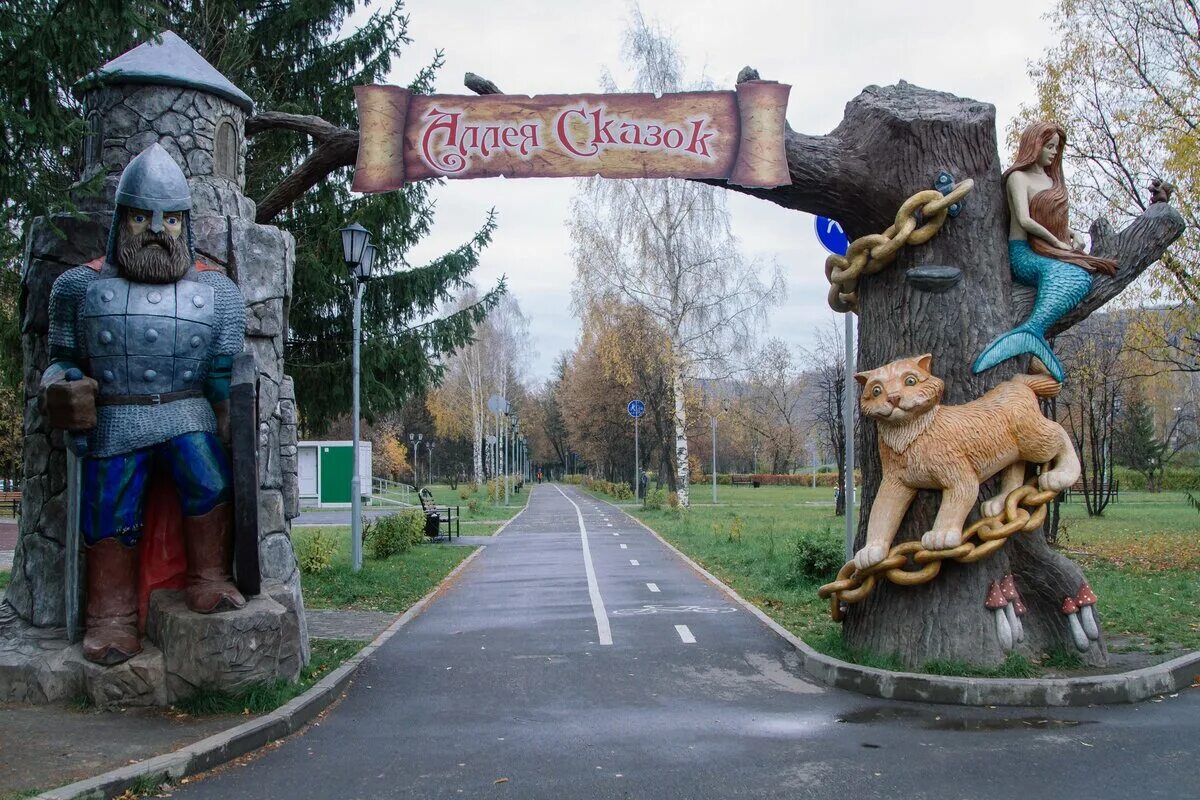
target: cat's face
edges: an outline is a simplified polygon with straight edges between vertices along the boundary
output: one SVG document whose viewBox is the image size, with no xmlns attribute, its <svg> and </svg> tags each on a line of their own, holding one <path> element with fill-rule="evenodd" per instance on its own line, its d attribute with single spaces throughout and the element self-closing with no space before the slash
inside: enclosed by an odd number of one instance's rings
<svg viewBox="0 0 1200 800">
<path fill-rule="evenodd" d="M 863 413 L 883 424 L 906 423 L 939 405 L 944 389 L 944 383 L 929 372 L 932 356 L 926 354 L 915 358 L 899 359 L 876 369 L 855 374 L 856 379 L 863 388 L 860 404 Z"/>
</svg>

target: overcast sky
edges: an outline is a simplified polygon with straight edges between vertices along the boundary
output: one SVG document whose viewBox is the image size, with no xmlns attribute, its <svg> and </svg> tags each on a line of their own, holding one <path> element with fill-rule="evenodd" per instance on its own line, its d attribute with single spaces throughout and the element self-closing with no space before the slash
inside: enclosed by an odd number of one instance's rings
<svg viewBox="0 0 1200 800">
<path fill-rule="evenodd" d="M 1039 57 L 1051 41 L 1042 17 L 1051 7 L 1051 0 L 966 0 L 911 3 L 850 0 L 642 0 L 643 13 L 673 35 L 692 79 L 706 74 L 720 88 L 731 88 L 739 70 L 747 65 L 757 68 L 763 78 L 792 84 L 787 119 L 795 130 L 813 134 L 829 132 L 841 120 L 845 104 L 866 86 L 893 84 L 899 79 L 995 104 L 1002 132 L 1021 104 L 1034 98 L 1026 63 Z M 441 48 L 447 61 L 436 86 L 439 93 L 468 94 L 461 81 L 468 70 L 492 80 L 507 94 L 595 92 L 605 68 L 624 78 L 619 49 L 631 6 L 621 2 L 570 0 L 407 0 L 412 45 L 398 60 L 391 82 L 403 84 Z M 535 354 L 529 366 L 530 377 L 546 378 L 557 355 L 575 344 L 579 326 L 569 307 L 574 272 L 566 223 L 569 201 L 576 189 L 573 179 L 495 179 L 448 181 L 434 193 L 438 206 L 434 232 L 409 255 L 410 263 L 421 263 L 467 240 L 494 206 L 500 227 L 476 274 L 477 286 L 486 287 L 503 274 L 529 319 Z M 812 216 L 731 192 L 727 202 L 744 254 L 780 264 L 787 282 L 787 300 L 772 311 L 768 332 L 798 347 L 810 345 L 813 331 L 835 319 L 825 304 L 824 252 L 815 241 Z"/>
</svg>

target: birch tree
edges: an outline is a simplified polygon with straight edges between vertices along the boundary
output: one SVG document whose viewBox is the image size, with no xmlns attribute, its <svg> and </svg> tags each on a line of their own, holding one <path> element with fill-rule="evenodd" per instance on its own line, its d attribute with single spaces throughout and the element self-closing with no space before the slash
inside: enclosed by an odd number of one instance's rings
<svg viewBox="0 0 1200 800">
<path fill-rule="evenodd" d="M 528 321 L 515 298 L 508 296 L 475 328 L 472 341 L 451 356 L 447 361 L 443 383 L 428 394 L 428 407 L 440 436 L 454 438 L 471 438 L 473 479 L 478 484 L 487 480 L 484 465 L 484 440 L 492 426 L 487 401 L 492 394 L 507 396 L 509 388 L 523 375 L 531 355 L 529 344 Z M 475 300 L 468 296 L 461 302 L 469 304 Z"/>
<path fill-rule="evenodd" d="M 687 434 L 686 383 L 699 376 L 727 374 L 729 361 L 744 348 L 763 319 L 768 306 L 783 296 L 783 284 L 778 269 L 765 270 L 743 258 L 733 234 L 723 192 L 703 184 L 675 179 L 608 180 L 595 177 L 582 182 L 573 203 L 570 224 L 577 275 L 576 292 L 586 297 L 612 296 L 646 310 L 663 332 L 670 355 L 670 380 L 674 403 L 674 457 L 680 504 L 688 504 L 689 467 Z M 635 10 L 625 37 L 623 52 L 634 74 L 631 90 L 641 92 L 674 92 L 707 87 L 685 84 L 683 62 L 670 38 Z M 610 74 L 603 80 L 605 92 L 621 91 Z"/>
</svg>

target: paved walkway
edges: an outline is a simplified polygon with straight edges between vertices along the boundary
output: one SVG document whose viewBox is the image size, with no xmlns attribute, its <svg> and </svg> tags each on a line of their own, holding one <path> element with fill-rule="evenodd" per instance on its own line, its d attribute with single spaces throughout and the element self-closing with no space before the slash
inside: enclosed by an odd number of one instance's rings
<svg viewBox="0 0 1200 800">
<path fill-rule="evenodd" d="M 322 800 L 326 798 L 717 798 L 1196 798 L 1196 743 L 1200 728 L 1200 691 L 1133 706 L 1098 709 L 969 709 L 888 702 L 818 687 L 802 677 L 792 648 L 695 573 L 617 509 L 569 488 L 537 486 L 528 509 L 480 555 L 445 593 L 370 658 L 342 703 L 311 729 L 241 765 L 175 789 L 174 798 Z"/>
<path fill-rule="evenodd" d="M 11 570 L 15 548 L 18 536 L 18 524 L 16 520 L 0 520 L 0 571 Z"/>
</svg>

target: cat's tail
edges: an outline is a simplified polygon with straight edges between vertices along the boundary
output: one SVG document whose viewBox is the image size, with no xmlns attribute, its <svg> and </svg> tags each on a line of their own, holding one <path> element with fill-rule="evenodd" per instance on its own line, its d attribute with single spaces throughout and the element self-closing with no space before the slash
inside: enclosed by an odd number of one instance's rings
<svg viewBox="0 0 1200 800">
<path fill-rule="evenodd" d="M 1047 366 L 1039 357 L 1032 356 L 1028 374 L 1015 375 L 1012 379 L 1029 387 L 1038 398 L 1048 398 L 1057 397 L 1063 385 L 1051 375 Z"/>
<path fill-rule="evenodd" d="M 972 368 L 973 372 L 977 374 L 1006 360 L 1025 353 L 1031 354 L 1042 363 L 1056 382 L 1062 382 L 1065 374 L 1062 364 L 1052 351 L 1046 340 L 1028 325 L 1024 324 L 1000 336 L 988 345 L 976 360 Z"/>
</svg>

